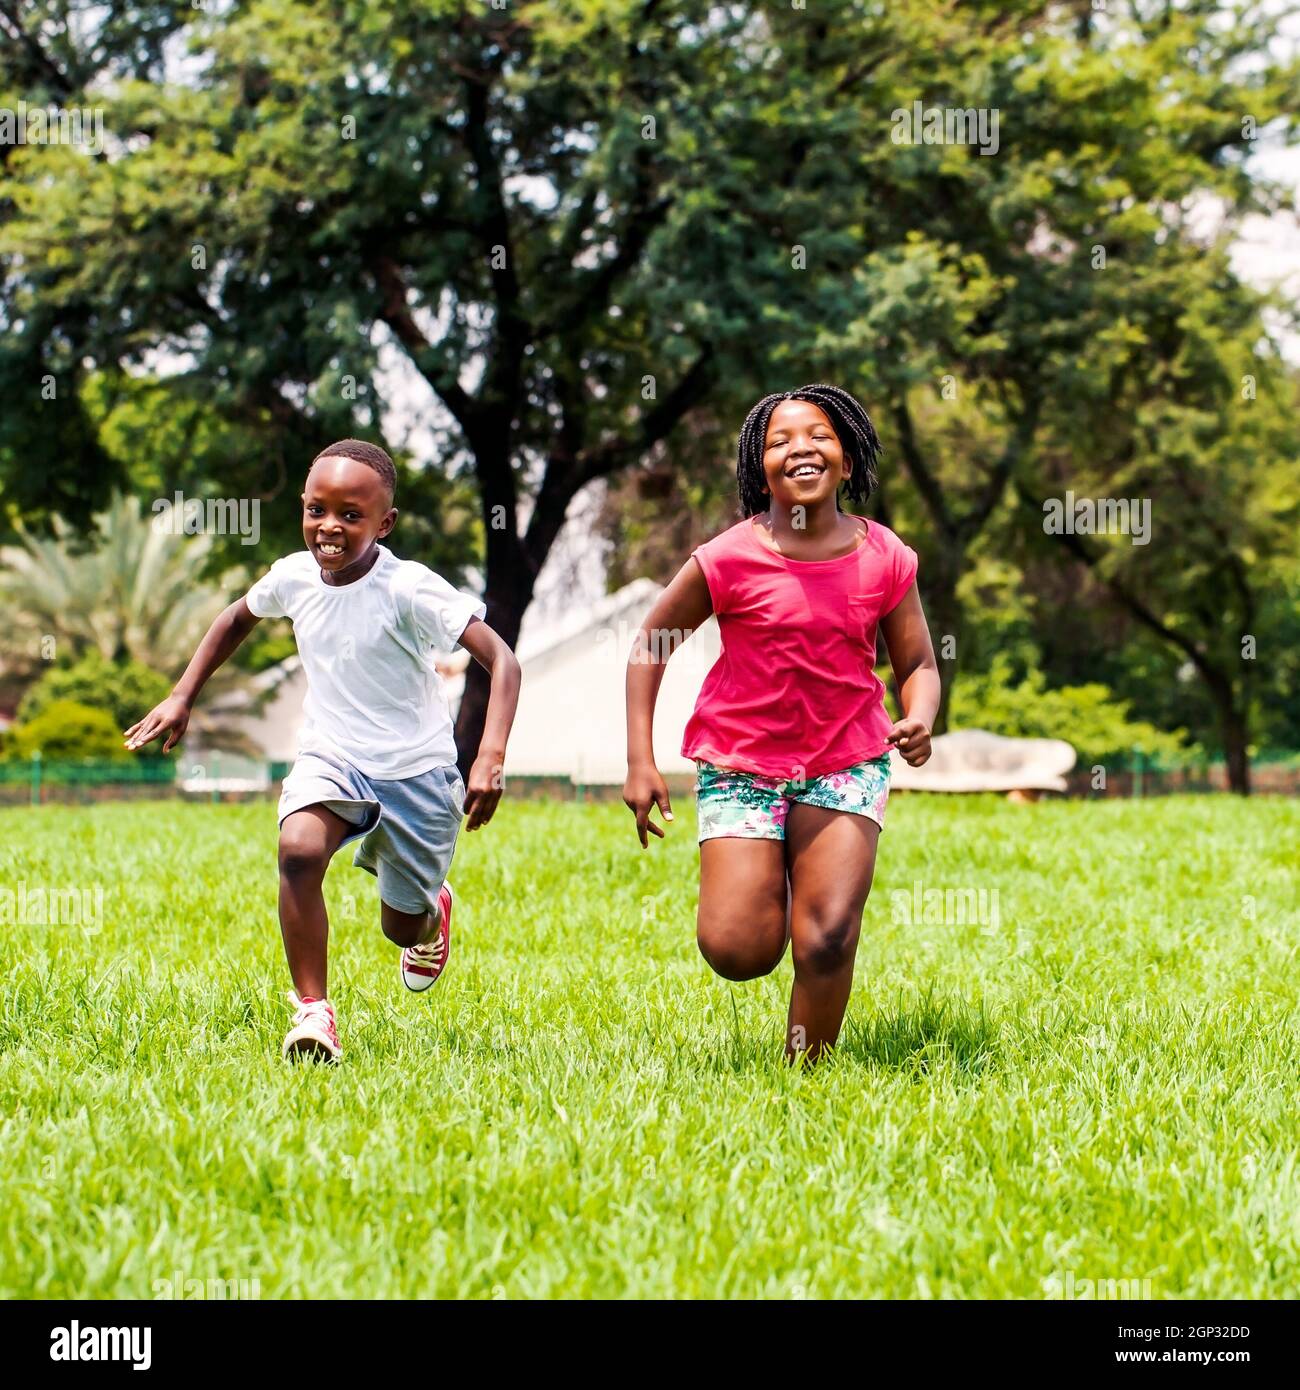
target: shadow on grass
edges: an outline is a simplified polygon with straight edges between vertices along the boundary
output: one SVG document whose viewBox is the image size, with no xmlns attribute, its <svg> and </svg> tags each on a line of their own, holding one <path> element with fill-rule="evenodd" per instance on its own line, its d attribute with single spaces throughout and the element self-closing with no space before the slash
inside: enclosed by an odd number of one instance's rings
<svg viewBox="0 0 1300 1390">
<path fill-rule="evenodd" d="M 1002 1054 L 1001 1026 L 982 1001 L 976 1006 L 957 996 L 936 999 L 933 986 L 909 1001 L 901 991 L 894 1005 L 881 1007 L 863 1016 L 847 1016 L 836 1051 L 822 1062 L 807 1067 L 809 1076 L 821 1069 L 855 1065 L 894 1070 L 920 1080 L 938 1071 L 959 1079 L 974 1079 L 999 1065 Z M 718 1047 L 701 1050 L 692 1043 L 676 1047 L 678 1059 L 690 1058 L 693 1069 L 721 1073 L 783 1072 L 788 1069 L 780 1033 L 757 1032 L 741 1024 L 733 993 L 731 1026 L 718 1041 Z"/>
<path fill-rule="evenodd" d="M 919 998 L 909 1004 L 900 992 L 896 1005 L 879 1009 L 864 1018 L 847 1017 L 836 1052 L 841 1059 L 925 1075 L 938 1066 L 950 1066 L 964 1075 L 977 1075 L 996 1065 L 1000 1051 L 999 1028 L 982 1001 L 976 1006 L 958 997 L 935 999 L 933 985 Z"/>
</svg>

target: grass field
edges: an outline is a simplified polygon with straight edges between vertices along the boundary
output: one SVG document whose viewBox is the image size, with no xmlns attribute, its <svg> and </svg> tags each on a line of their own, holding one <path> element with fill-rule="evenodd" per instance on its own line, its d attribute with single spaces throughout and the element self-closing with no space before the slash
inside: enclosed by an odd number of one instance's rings
<svg viewBox="0 0 1300 1390">
<path fill-rule="evenodd" d="M 1045 1297 L 1138 1292 L 1157 1298 L 1290 1296 L 1300 1284 L 1296 850 L 1300 810 L 1294 802 L 1197 799 L 1012 806 L 996 798 L 897 797 L 891 804 L 841 1049 L 806 1075 L 779 1061 L 790 965 L 756 983 L 732 986 L 710 974 L 693 945 L 697 852 L 689 801 L 664 842 L 642 852 L 624 807 L 506 802 L 489 828 L 462 839 L 452 877 L 459 893 L 450 969 L 430 995 L 406 995 L 378 925 L 374 880 L 342 859 L 331 869 L 332 981 L 346 1058 L 341 1068 L 283 1066 L 277 1050 L 290 1015 L 275 913 L 274 806 L 128 805 L 0 811 L 0 926 L 5 952 L 0 1011 L 0 1295 L 152 1297 L 230 1280 L 259 1296 Z M 34 923 L 31 892 L 47 888 L 102 890 L 102 929 Z M 995 893 L 976 922 L 907 921 L 916 886 Z"/>
</svg>

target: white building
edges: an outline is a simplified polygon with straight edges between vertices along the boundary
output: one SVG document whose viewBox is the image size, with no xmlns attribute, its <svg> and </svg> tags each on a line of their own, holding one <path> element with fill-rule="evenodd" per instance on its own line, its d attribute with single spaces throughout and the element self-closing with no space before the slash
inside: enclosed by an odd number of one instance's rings
<svg viewBox="0 0 1300 1390">
<path fill-rule="evenodd" d="M 635 633 L 661 591 L 661 585 L 643 577 L 597 602 L 565 628 L 551 631 L 536 643 L 521 642 L 518 655 L 524 673 L 518 712 L 507 753 L 505 775 L 563 775 L 577 784 L 622 783 L 626 774 L 625 675 Z M 665 775 L 694 773 L 694 764 L 680 755 L 683 732 L 704 679 L 721 652 L 717 622 L 711 618 L 679 647 L 667 665 L 658 698 L 653 733 L 656 762 Z"/>
</svg>

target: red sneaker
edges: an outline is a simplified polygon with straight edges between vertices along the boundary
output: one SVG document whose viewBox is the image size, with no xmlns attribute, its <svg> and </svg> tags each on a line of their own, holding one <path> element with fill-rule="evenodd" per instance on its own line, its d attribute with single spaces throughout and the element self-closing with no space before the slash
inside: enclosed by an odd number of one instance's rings
<svg viewBox="0 0 1300 1390">
<path fill-rule="evenodd" d="M 284 1040 L 282 1053 L 283 1059 L 337 1061 L 341 1055 L 333 1003 L 326 999 L 300 998 L 291 989 L 287 996 L 296 1009 L 292 1027 Z"/>
<path fill-rule="evenodd" d="M 426 990 L 436 982 L 446 965 L 449 955 L 450 931 L 453 897 L 450 884 L 445 882 L 439 892 L 438 905 L 440 916 L 440 928 L 433 938 L 419 945 L 403 948 L 400 960 L 401 979 L 409 991 L 420 992 Z"/>
</svg>

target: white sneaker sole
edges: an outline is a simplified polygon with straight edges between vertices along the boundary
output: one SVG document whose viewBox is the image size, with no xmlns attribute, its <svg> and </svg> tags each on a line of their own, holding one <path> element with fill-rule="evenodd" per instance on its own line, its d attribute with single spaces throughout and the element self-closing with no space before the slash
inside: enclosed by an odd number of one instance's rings
<svg viewBox="0 0 1300 1390">
<path fill-rule="evenodd" d="M 323 1034 L 307 1028 L 300 1028 L 290 1032 L 285 1039 L 282 1049 L 282 1059 L 287 1060 L 305 1060 L 338 1061 L 341 1055 L 341 1048 L 337 1047 Z"/>
</svg>

